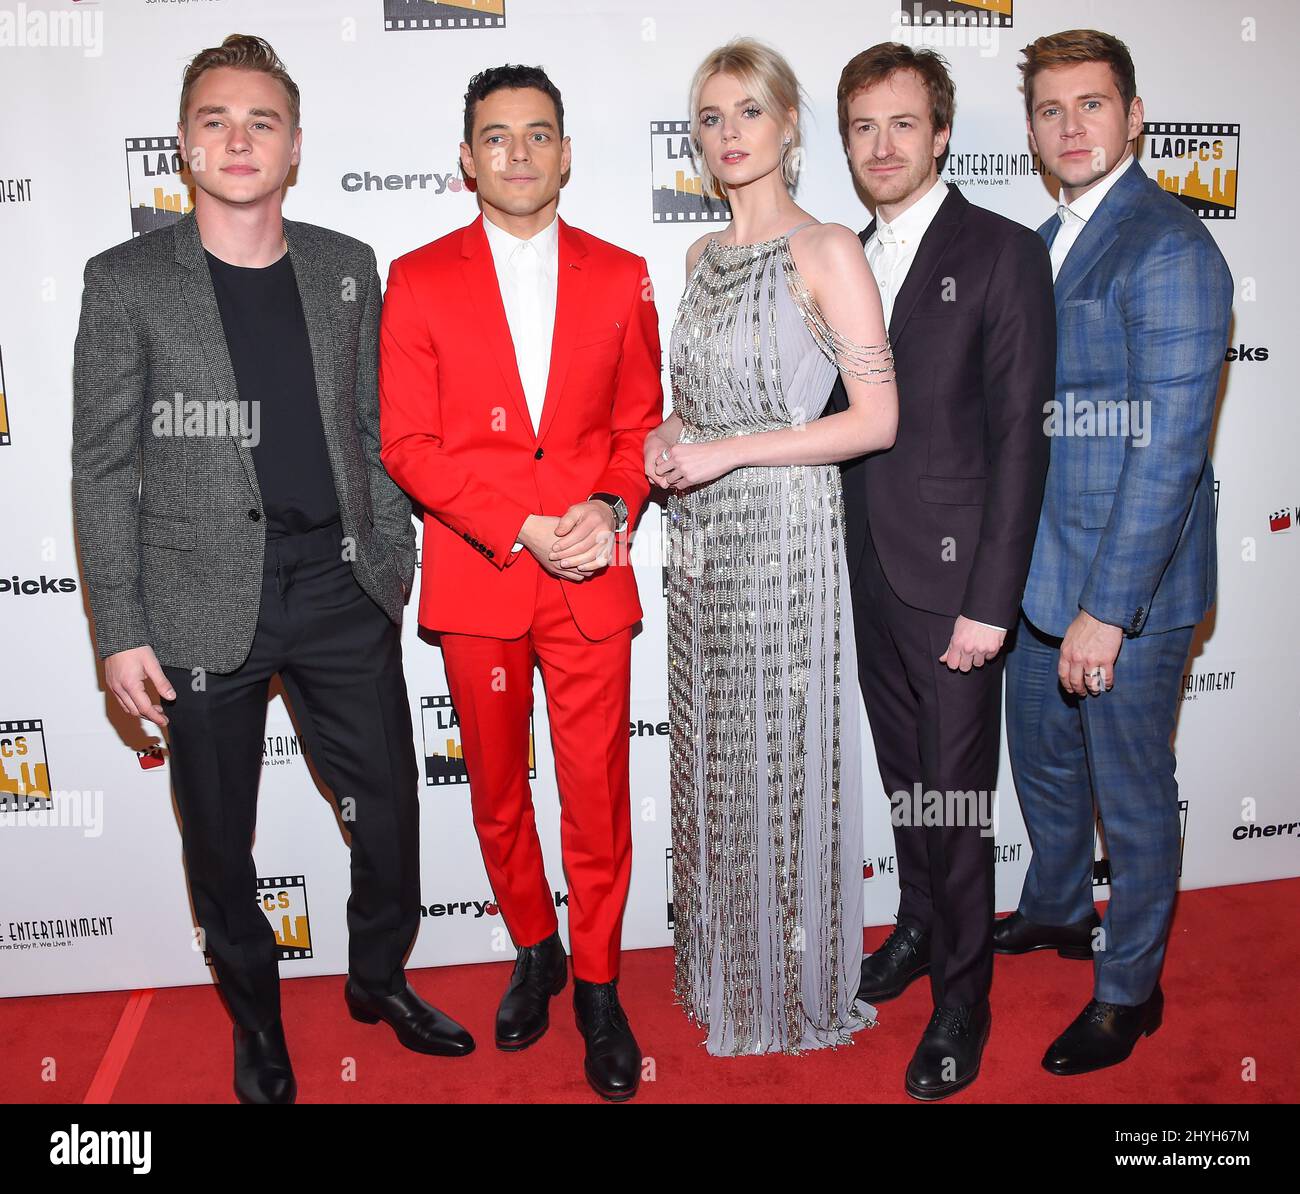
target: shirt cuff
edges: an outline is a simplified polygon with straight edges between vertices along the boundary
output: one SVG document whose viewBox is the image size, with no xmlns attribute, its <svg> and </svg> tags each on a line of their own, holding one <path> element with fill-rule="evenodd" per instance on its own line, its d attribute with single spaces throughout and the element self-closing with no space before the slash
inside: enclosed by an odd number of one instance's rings
<svg viewBox="0 0 1300 1194">
<path fill-rule="evenodd" d="M 987 623 L 977 621 L 973 619 L 968 620 L 975 622 L 975 624 L 987 627 L 998 631 L 1002 633 L 1007 633 L 1006 628 Z"/>
<path fill-rule="evenodd" d="M 521 542 L 516 541 L 511 548 L 511 552 L 515 553 L 521 550 L 523 546 Z"/>
</svg>

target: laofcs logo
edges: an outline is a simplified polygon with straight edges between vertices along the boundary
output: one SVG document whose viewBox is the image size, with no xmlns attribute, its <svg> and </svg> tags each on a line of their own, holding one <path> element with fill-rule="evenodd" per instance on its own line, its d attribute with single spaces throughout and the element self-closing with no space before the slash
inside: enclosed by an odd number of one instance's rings
<svg viewBox="0 0 1300 1194">
<path fill-rule="evenodd" d="M 731 210 L 719 189 L 707 197 L 691 156 L 689 121 L 652 121 L 651 130 L 653 217 L 654 222 L 694 222 L 727 221 L 731 219 Z"/>
<path fill-rule="evenodd" d="M 48 763 L 43 732 L 43 722 L 39 719 L 0 721 L 0 809 L 22 811 L 48 807 L 51 796 Z"/>
<path fill-rule="evenodd" d="M 1094 842 L 1094 856 L 1093 883 L 1094 887 L 1109 885 L 1111 876 L 1111 866 L 1105 844 L 1104 825 L 1098 819 Z M 1180 829 L 1178 875 L 1181 876 L 1185 846 L 1188 806 L 1188 800 L 1180 800 L 1178 805 L 1179 809 Z"/>
<path fill-rule="evenodd" d="M 449 695 L 421 697 L 421 704 L 426 786 L 434 786 L 469 782 L 461 741 L 459 720 Z M 533 717 L 530 713 L 529 723 L 528 778 L 537 778 Z"/>
<path fill-rule="evenodd" d="M 8 446 L 11 441 L 6 399 L 6 389 L 4 377 L 3 354 L 0 350 L 0 446 Z"/>
<path fill-rule="evenodd" d="M 162 137 L 126 138 L 126 148 L 132 235 L 139 235 L 176 222 L 194 208 L 193 186 L 186 181 L 187 169 L 179 154 L 177 139 L 174 135 Z"/>
<path fill-rule="evenodd" d="M 1155 181 L 1165 190 L 1176 197 L 1203 219 L 1235 218 L 1236 212 L 1240 125 L 1234 124 L 1147 122 L 1144 126 L 1145 157 L 1154 169 Z"/>
<path fill-rule="evenodd" d="M 281 961 L 309 959 L 313 956 L 305 880 L 303 875 L 294 876 L 260 877 L 256 879 L 256 899 L 275 935 L 277 957 Z M 210 953 L 205 952 L 205 962 L 211 966 L 212 960 Z"/>
<path fill-rule="evenodd" d="M 391 31 L 461 28 L 498 28 L 505 26 L 505 0 L 398 0 L 383 0 L 385 29 Z"/>
<path fill-rule="evenodd" d="M 311 937 L 304 875 L 257 879 L 257 898 L 275 934 L 279 960 L 296 960 L 312 957 Z"/>
<path fill-rule="evenodd" d="M 1013 0 L 914 0 L 914 2 L 900 4 L 894 23 L 901 25 L 938 25 L 977 24 L 1005 28 L 1011 27 L 1013 23 Z"/>
</svg>

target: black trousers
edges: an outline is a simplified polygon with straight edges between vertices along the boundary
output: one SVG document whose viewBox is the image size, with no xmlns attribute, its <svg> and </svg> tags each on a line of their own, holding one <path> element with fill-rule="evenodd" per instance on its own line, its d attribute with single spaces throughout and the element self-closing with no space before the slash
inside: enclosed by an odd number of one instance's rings
<svg viewBox="0 0 1300 1194">
<path fill-rule="evenodd" d="M 899 924 L 931 930 L 931 985 L 935 1007 L 975 1004 L 987 996 L 991 984 L 994 889 L 993 791 L 998 775 L 1001 687 L 1006 647 L 991 661 L 964 674 L 938 662 L 951 637 L 954 618 L 914 608 L 901 601 L 889 585 L 869 536 L 858 573 L 851 581 L 860 681 L 884 789 L 890 799 L 900 887 Z"/>
<path fill-rule="evenodd" d="M 335 795 L 351 839 L 351 896 L 347 905 L 350 975 L 373 993 L 397 993 L 405 987 L 404 958 L 416 934 L 419 919 L 418 776 L 409 706 L 401 662 L 400 631 L 358 584 L 343 554 L 338 524 L 312 532 L 267 540 L 257 629 L 248 659 L 234 673 L 193 675 L 187 668 L 164 667 L 178 697 L 167 705 L 172 780 L 182 821 L 183 849 L 194 907 L 223 995 L 236 1022 L 260 1031 L 278 1019 L 280 1007 L 277 950 L 273 929 L 256 901 L 256 870 L 252 854 L 269 682 L 277 672 L 281 677 L 313 763 Z"/>
</svg>

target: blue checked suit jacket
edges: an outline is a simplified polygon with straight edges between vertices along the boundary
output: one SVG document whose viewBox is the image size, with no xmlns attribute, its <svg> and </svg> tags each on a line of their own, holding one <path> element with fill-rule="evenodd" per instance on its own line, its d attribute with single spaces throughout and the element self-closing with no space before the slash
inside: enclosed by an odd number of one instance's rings
<svg viewBox="0 0 1300 1194">
<path fill-rule="evenodd" d="M 1131 636 L 1198 624 L 1214 602 L 1217 578 L 1214 483 L 1208 445 L 1229 332 L 1233 283 L 1222 253 L 1196 215 L 1131 163 L 1084 226 L 1059 272 L 1055 286 L 1058 338 L 1055 398 L 1060 419 L 1051 438 L 1049 472 L 1022 609 L 1031 622 L 1050 635 L 1062 636 L 1081 608 Z M 1087 411 L 1113 430 L 1127 426 L 1105 412 L 1114 403 L 1134 404 L 1145 422 L 1128 421 L 1126 434 L 1061 434 L 1062 429 L 1085 429 Z M 1050 248 L 1061 224 L 1055 215 L 1038 230 Z"/>
</svg>

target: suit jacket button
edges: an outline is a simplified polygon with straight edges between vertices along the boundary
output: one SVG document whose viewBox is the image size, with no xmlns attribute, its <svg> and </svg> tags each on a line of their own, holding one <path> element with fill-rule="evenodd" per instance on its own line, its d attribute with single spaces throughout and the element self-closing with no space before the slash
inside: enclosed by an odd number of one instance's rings
<svg viewBox="0 0 1300 1194">
<path fill-rule="evenodd" d="M 535 453 L 535 460 L 542 460 L 544 454 L 543 449 L 539 447 Z"/>
<path fill-rule="evenodd" d="M 487 554 L 488 558 L 494 558 L 495 553 L 493 549 L 488 549 Z"/>
<path fill-rule="evenodd" d="M 262 514 L 255 508 L 248 510 L 248 516 L 250 520 L 256 522 L 260 520 Z"/>
</svg>

